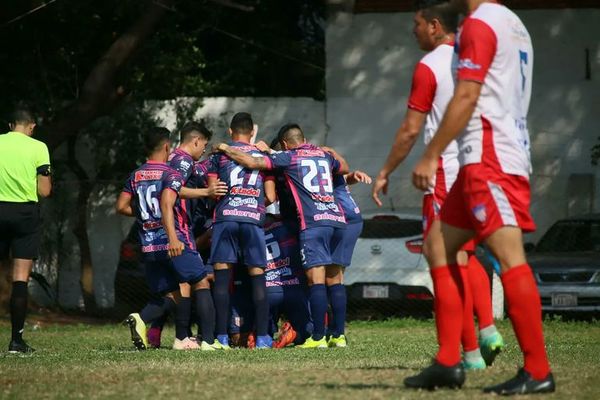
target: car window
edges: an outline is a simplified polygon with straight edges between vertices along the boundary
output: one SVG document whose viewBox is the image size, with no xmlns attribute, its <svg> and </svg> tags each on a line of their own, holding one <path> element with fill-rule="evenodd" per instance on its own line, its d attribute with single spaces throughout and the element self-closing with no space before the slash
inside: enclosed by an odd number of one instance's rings
<svg viewBox="0 0 600 400">
<path fill-rule="evenodd" d="M 542 238 L 536 248 L 536 252 L 570 252 L 593 251 L 600 251 L 600 221 L 585 221 L 561 221 L 552 226 L 546 234 Z"/>
<path fill-rule="evenodd" d="M 364 220 L 364 225 L 360 237 L 367 239 L 400 238 L 422 235 L 422 222 L 418 220 L 401 219 L 397 218 L 395 219 L 368 219 Z"/>
</svg>

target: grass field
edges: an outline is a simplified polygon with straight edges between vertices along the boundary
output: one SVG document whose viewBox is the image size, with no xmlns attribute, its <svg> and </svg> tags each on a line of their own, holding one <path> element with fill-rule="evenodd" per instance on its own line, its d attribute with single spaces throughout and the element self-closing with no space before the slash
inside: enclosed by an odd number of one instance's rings
<svg viewBox="0 0 600 400">
<path fill-rule="evenodd" d="M 165 349 L 137 352 L 131 349 L 127 328 L 117 325 L 49 325 L 26 331 L 26 339 L 39 350 L 32 356 L 20 356 L 0 352 L 0 398 L 30 399 L 49 398 L 131 398 L 260 399 L 283 398 L 292 399 L 471 399 L 487 398 L 479 390 L 484 386 L 511 377 L 522 360 L 509 323 L 503 322 L 498 324 L 506 339 L 508 349 L 499 356 L 495 365 L 485 371 L 469 373 L 465 387 L 461 391 L 443 390 L 432 392 L 406 390 L 401 380 L 428 364 L 435 351 L 433 321 L 392 320 L 382 322 L 352 322 L 348 326 L 349 347 L 345 349 L 311 350 L 290 349 L 261 351 L 237 350 L 226 352 L 177 352 Z M 545 322 L 548 349 L 558 387 L 557 393 L 543 398 L 554 399 L 600 399 L 600 386 L 596 386 L 600 377 L 600 323 L 553 321 Z M 5 347 L 9 338 L 9 323 L 3 319 L 0 323 L 0 344 Z M 171 345 L 172 329 L 167 329 L 164 336 Z"/>
</svg>

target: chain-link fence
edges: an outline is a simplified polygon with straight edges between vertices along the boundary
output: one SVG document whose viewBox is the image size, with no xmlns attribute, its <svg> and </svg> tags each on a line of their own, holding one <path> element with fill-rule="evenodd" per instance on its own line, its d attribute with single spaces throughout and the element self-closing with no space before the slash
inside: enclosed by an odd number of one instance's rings
<svg viewBox="0 0 600 400">
<path fill-rule="evenodd" d="M 140 310 L 151 296 L 145 281 L 145 267 L 140 258 L 139 240 L 132 219 L 119 216 L 114 212 L 115 197 L 121 187 L 119 182 L 95 183 L 87 198 L 81 197 L 77 182 L 56 183 L 53 198 L 43 203 L 44 230 L 42 256 L 35 265 L 31 288 L 34 299 L 40 305 L 68 310 L 78 310 L 86 313 L 121 317 L 133 311 Z M 351 267 L 346 269 L 344 281 L 347 289 L 349 318 L 378 318 L 396 316 L 428 317 L 432 315 L 433 301 L 433 289 L 428 266 L 422 252 L 422 221 L 419 213 L 400 213 L 396 211 L 379 210 L 375 213 L 365 211 L 363 229 L 355 248 Z M 483 256 L 482 260 L 491 272 L 490 262 Z M 205 261 L 209 254 L 204 247 L 201 252 Z"/>
</svg>

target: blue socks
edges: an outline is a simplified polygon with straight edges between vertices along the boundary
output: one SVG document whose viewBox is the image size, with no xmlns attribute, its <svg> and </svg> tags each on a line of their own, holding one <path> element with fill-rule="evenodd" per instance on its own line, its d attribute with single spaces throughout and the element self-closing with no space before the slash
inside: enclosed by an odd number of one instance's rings
<svg viewBox="0 0 600 400">
<path fill-rule="evenodd" d="M 266 278 L 264 274 L 251 276 L 252 288 L 252 295 L 255 313 L 255 323 L 256 335 L 259 337 L 268 335 L 269 315 L 269 305 L 266 293 Z"/>
<path fill-rule="evenodd" d="M 164 298 L 150 300 L 143 309 L 139 313 L 141 318 L 145 324 L 151 323 L 155 321 L 159 322 L 162 318 L 162 322 L 161 329 L 164 324 L 165 317 L 176 308 L 175 302 L 171 298 L 167 297 L 162 297 Z"/>
<path fill-rule="evenodd" d="M 202 289 L 195 291 L 196 312 L 197 316 L 200 321 L 202 340 L 210 344 L 214 342 L 215 338 L 214 334 L 215 328 L 215 310 L 212 295 L 210 289 Z"/>
<path fill-rule="evenodd" d="M 315 284 L 310 287 L 310 295 L 309 293 L 310 308 L 314 325 L 313 335 L 312 336 L 314 340 L 319 340 L 323 338 L 325 334 L 325 315 L 327 311 L 328 304 L 327 297 L 327 290 L 325 284 Z"/>
<path fill-rule="evenodd" d="M 342 284 L 336 284 L 328 287 L 329 296 L 333 317 L 331 322 L 330 320 L 330 326 L 333 337 L 338 337 L 344 334 L 345 330 L 346 310 L 347 304 L 346 287 Z"/>
<path fill-rule="evenodd" d="M 230 306 L 230 297 L 229 288 L 231 276 L 231 272 L 228 268 L 223 270 L 214 270 L 215 278 L 213 290 L 214 305 L 216 312 L 216 335 L 227 335 L 228 330 Z"/>
<path fill-rule="evenodd" d="M 182 297 L 177 304 L 175 324 L 176 336 L 177 339 L 182 340 L 189 336 L 189 329 L 191 310 L 191 298 L 187 297 Z"/>
</svg>

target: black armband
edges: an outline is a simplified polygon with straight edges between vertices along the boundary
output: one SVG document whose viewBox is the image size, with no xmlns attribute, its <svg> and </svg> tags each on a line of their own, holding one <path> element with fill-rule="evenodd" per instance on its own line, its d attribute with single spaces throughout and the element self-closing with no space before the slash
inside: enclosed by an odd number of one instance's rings
<svg viewBox="0 0 600 400">
<path fill-rule="evenodd" d="M 51 166 L 47 164 L 48 165 L 44 165 L 37 167 L 37 175 L 47 176 L 51 175 Z"/>
</svg>

